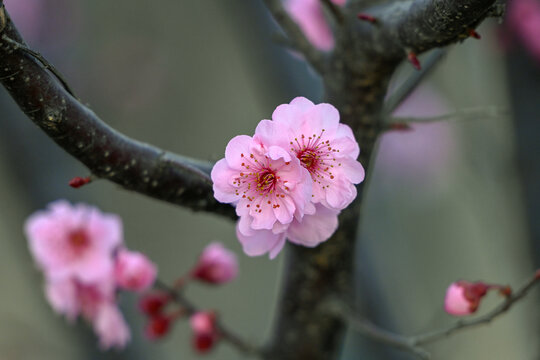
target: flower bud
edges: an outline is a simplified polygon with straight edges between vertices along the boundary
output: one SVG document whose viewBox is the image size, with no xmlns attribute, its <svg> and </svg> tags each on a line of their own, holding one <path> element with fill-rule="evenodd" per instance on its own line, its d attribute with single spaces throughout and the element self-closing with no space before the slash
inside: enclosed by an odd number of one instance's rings
<svg viewBox="0 0 540 360">
<path fill-rule="evenodd" d="M 192 277 L 200 281 L 213 284 L 222 284 L 231 281 L 237 277 L 238 273 L 238 264 L 235 254 L 222 246 L 222 244 L 215 242 L 207 246 L 203 251 L 197 263 L 192 272 Z"/>
<path fill-rule="evenodd" d="M 157 272 L 156 266 L 144 255 L 138 252 L 134 252 L 123 249 L 119 251 L 116 259 L 114 272 L 117 285 L 126 290 L 136 291 L 138 292 L 146 290 L 152 285 L 155 280 Z"/>
<path fill-rule="evenodd" d="M 152 340 L 156 340 L 161 338 L 167 335 L 170 330 L 173 317 L 159 314 L 150 318 L 148 323 L 145 329 L 145 335 L 148 339 Z"/>
<path fill-rule="evenodd" d="M 164 308 L 169 302 L 171 298 L 167 294 L 159 292 L 152 293 L 146 294 L 141 297 L 139 303 L 139 309 L 145 314 L 149 316 L 155 316 L 161 313 Z"/>
<path fill-rule="evenodd" d="M 194 349 L 201 353 L 211 350 L 216 342 L 219 338 L 219 334 L 216 322 L 216 314 L 210 310 L 205 312 L 198 312 L 191 316 L 190 323 L 193 333 L 193 340 L 192 342 Z"/>
<path fill-rule="evenodd" d="M 477 309 L 480 303 L 480 301 L 486 294 L 490 287 L 490 286 L 480 282 L 473 283 L 465 281 L 459 281 L 453 283 L 448 287 L 445 298 L 445 311 L 451 315 L 458 316 L 468 315 L 474 313 Z"/>
</svg>

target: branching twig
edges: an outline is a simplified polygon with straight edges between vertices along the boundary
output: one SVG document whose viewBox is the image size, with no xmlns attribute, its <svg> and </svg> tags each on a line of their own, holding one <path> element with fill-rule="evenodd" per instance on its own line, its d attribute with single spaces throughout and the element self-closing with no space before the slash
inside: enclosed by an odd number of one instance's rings
<svg viewBox="0 0 540 360">
<path fill-rule="evenodd" d="M 411 336 L 400 335 L 378 327 L 367 320 L 356 317 L 349 312 L 342 310 L 342 314 L 350 323 L 354 329 L 368 337 L 391 346 L 413 352 L 422 359 L 429 359 L 430 355 L 421 346 L 443 339 L 457 332 L 484 324 L 489 323 L 506 312 L 516 303 L 525 297 L 528 293 L 540 280 L 540 272 L 536 272 L 529 280 L 516 291 L 505 299 L 501 304 L 486 314 L 472 319 L 458 321 L 450 326 L 440 329 L 422 334 Z"/>
<path fill-rule="evenodd" d="M 309 41 L 296 23 L 289 15 L 284 8 L 281 0 L 264 0 L 266 6 L 274 18 L 280 25 L 290 39 L 292 44 L 294 44 L 294 48 L 302 54 L 305 58 L 317 71 L 321 73 L 324 71 L 326 62 L 325 59 L 325 55 L 314 47 Z"/>
<path fill-rule="evenodd" d="M 400 85 L 396 91 L 391 95 L 385 103 L 383 111 L 384 114 L 391 114 L 417 87 L 436 67 L 436 65 L 440 63 L 447 53 L 447 48 L 442 49 L 436 49 L 431 52 L 423 63 L 420 71 L 414 71 L 404 83 Z"/>
<path fill-rule="evenodd" d="M 228 329 L 218 320 L 217 324 L 217 328 L 222 339 L 228 342 L 245 355 L 261 357 L 261 350 L 245 341 Z M 184 297 L 182 293 L 169 286 L 161 280 L 157 280 L 156 285 L 158 288 L 168 294 L 173 301 L 182 307 L 186 315 L 190 316 L 199 311 L 196 306 Z"/>
<path fill-rule="evenodd" d="M 412 123 L 426 123 L 453 120 L 470 120 L 482 118 L 495 118 L 509 115 L 510 113 L 508 109 L 497 107 L 477 107 L 473 108 L 469 108 L 461 109 L 455 112 L 431 117 L 392 117 L 388 119 L 389 126 L 402 125 L 406 125 Z"/>
</svg>

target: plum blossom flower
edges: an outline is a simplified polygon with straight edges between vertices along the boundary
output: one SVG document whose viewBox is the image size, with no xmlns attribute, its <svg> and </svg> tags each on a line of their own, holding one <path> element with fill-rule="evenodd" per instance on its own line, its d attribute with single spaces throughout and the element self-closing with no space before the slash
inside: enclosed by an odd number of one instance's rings
<svg viewBox="0 0 540 360">
<path fill-rule="evenodd" d="M 300 164 L 299 160 L 280 147 L 276 146 L 266 146 L 262 143 L 249 136 L 241 135 L 232 139 L 227 146 L 225 153 L 225 159 L 218 161 L 212 170 L 211 175 L 213 181 L 214 195 L 219 202 L 236 204 L 236 212 L 240 217 L 240 222 L 249 224 L 249 228 L 255 230 L 267 229 L 277 233 L 283 232 L 292 221 L 294 217 L 301 218 L 307 213 L 313 212 L 314 208 L 310 201 L 312 188 L 310 175 Z"/>
<path fill-rule="evenodd" d="M 26 221 L 25 231 L 29 240 L 31 253 L 38 264 L 49 278 L 62 278 L 75 277 L 84 282 L 90 282 L 101 278 L 110 272 L 113 266 L 112 252 L 122 241 L 122 222 L 116 215 L 102 213 L 96 208 L 82 204 L 78 204 L 73 206 L 64 200 L 60 200 L 50 204 L 48 210 L 35 213 Z"/>
<path fill-rule="evenodd" d="M 448 288 L 446 293 L 444 306 L 447 313 L 456 316 L 462 316 L 472 314 L 477 310 L 481 300 L 486 294 L 490 287 L 482 282 L 473 283 L 465 281 L 459 281 L 451 284 Z"/>
<path fill-rule="evenodd" d="M 214 242 L 207 246 L 203 251 L 198 261 L 191 274 L 197 280 L 213 284 L 223 284 L 231 281 L 237 277 L 238 273 L 238 263 L 235 254 L 223 247 L 221 243 Z"/>
<path fill-rule="evenodd" d="M 279 105 L 272 115 L 272 120 L 262 120 L 257 127 L 255 134 L 255 138 L 270 146 L 278 146 L 289 150 L 290 154 L 299 159 L 302 166 L 309 171 L 312 179 L 313 188 L 312 203 L 320 203 L 326 207 L 339 211 L 345 208 L 353 201 L 357 194 L 355 185 L 364 180 L 365 173 L 361 164 L 356 160 L 360 151 L 351 129 L 347 125 L 339 123 L 340 118 L 338 110 L 330 104 L 314 104 L 309 100 L 303 97 L 297 97 L 288 104 Z"/>
<path fill-rule="evenodd" d="M 104 350 L 115 347 L 116 348 L 124 348 L 130 339 L 130 331 L 123 317 L 115 303 L 104 303 L 99 308 L 93 323 L 94 329 L 100 340 L 100 347 Z"/>
<path fill-rule="evenodd" d="M 118 215 L 104 214 L 94 207 L 82 204 L 72 205 L 62 200 L 50 204 L 48 210 L 37 212 L 29 217 L 25 224 L 25 230 L 33 258 L 45 275 L 45 295 L 53 310 L 63 315 L 72 323 L 79 315 L 92 325 L 100 340 L 100 347 L 105 350 L 114 347 L 123 348 L 130 339 L 130 331 L 117 305 L 116 294 L 118 287 L 136 291 L 144 290 L 154 281 L 156 274 L 156 267 L 142 254 L 118 248 L 122 242 L 122 224 Z"/>
<path fill-rule="evenodd" d="M 297 22 L 307 38 L 314 46 L 321 50 L 326 51 L 331 50 L 334 46 L 334 39 L 332 31 L 327 21 L 319 0 L 286 0 L 284 5 L 286 10 L 295 22 Z M 341 6 L 345 4 L 346 0 L 331 0 L 335 4 Z"/>
<path fill-rule="evenodd" d="M 304 246 L 313 247 L 328 239 L 337 228 L 339 212 L 350 204 L 357 194 L 355 185 L 363 181 L 365 173 L 361 164 L 356 160 L 359 154 L 359 147 L 349 126 L 339 123 L 339 114 L 336 108 L 329 104 L 314 104 L 306 98 L 297 97 L 288 104 L 280 105 L 274 112 L 271 120 L 262 120 L 257 127 L 254 136 L 238 136 L 232 139 L 227 146 L 224 159 L 217 162 L 211 174 L 214 185 L 214 195 L 218 201 L 237 205 L 236 212 L 240 218 L 237 224 L 236 233 L 245 253 L 251 257 L 268 253 L 271 260 L 278 255 L 287 240 Z"/>
<path fill-rule="evenodd" d="M 125 249 L 121 249 L 117 255 L 115 264 L 114 273 L 117 285 L 123 289 L 140 292 L 146 290 L 152 285 L 156 278 L 157 270 L 156 266 L 142 253 L 129 251 Z"/>
<path fill-rule="evenodd" d="M 190 323 L 193 333 L 193 346 L 198 352 L 203 353 L 212 349 L 215 343 L 219 338 L 219 334 L 216 322 L 216 314 L 211 311 L 201 311 L 203 312 L 198 312 L 191 316 Z"/>
</svg>

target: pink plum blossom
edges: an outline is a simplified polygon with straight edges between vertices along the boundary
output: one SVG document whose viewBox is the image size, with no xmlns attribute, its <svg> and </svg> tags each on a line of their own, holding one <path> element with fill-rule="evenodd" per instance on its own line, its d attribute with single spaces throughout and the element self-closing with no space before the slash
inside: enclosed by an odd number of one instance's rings
<svg viewBox="0 0 540 360">
<path fill-rule="evenodd" d="M 137 252 L 129 251 L 125 249 L 121 249 L 118 253 L 116 259 L 114 271 L 115 279 L 118 286 L 122 289 L 140 292 L 148 289 L 155 281 L 157 273 L 157 268 L 144 254 Z"/>
<path fill-rule="evenodd" d="M 116 215 L 102 213 L 96 208 L 82 204 L 72 205 L 65 201 L 61 200 L 50 204 L 48 210 L 35 213 L 26 221 L 25 231 L 29 240 L 31 253 L 38 264 L 49 278 L 64 278 L 75 277 L 84 282 L 90 282 L 103 277 L 110 272 L 113 266 L 112 251 L 122 243 L 122 222 Z"/>
<path fill-rule="evenodd" d="M 237 277 L 238 273 L 238 264 L 235 253 L 223 247 L 221 243 L 214 242 L 207 246 L 203 251 L 196 265 L 191 274 L 194 279 L 213 284 L 223 284 L 231 281 Z"/>
<path fill-rule="evenodd" d="M 325 16 L 320 0 L 286 0 L 284 5 L 286 10 L 290 15 L 294 21 L 296 21 L 309 41 L 316 47 L 321 50 L 326 51 L 331 50 L 334 46 L 334 36 Z M 345 4 L 346 0 L 332 0 L 333 3 L 341 6 Z"/>
<path fill-rule="evenodd" d="M 216 314 L 211 311 L 205 311 L 203 312 L 198 312 L 191 316 L 190 323 L 193 333 L 193 345 L 196 350 L 201 353 L 209 351 L 213 346 L 219 337 L 219 334 L 216 323 Z"/>
<path fill-rule="evenodd" d="M 474 283 L 463 281 L 459 281 L 451 284 L 448 288 L 446 293 L 444 306 L 447 313 L 456 316 L 462 316 L 471 314 L 476 312 L 481 300 L 486 294 L 490 286 L 480 282 Z"/>
<path fill-rule="evenodd" d="M 355 198 L 357 194 L 355 185 L 364 180 L 365 173 L 363 167 L 357 160 L 359 153 L 359 147 L 349 126 L 339 123 L 340 118 L 338 110 L 333 106 L 325 103 L 316 105 L 306 98 L 297 97 L 288 104 L 279 105 L 272 115 L 272 120 L 262 120 L 257 127 L 254 137 L 269 146 L 278 146 L 288 150 L 291 155 L 299 159 L 302 166 L 309 171 L 312 179 L 313 189 L 312 203 L 320 203 L 326 207 L 339 211 L 348 206 Z"/>
<path fill-rule="evenodd" d="M 233 138 L 227 146 L 224 159 L 218 161 L 212 170 L 211 175 L 213 181 L 214 195 L 219 202 L 236 204 L 236 213 L 241 217 L 249 218 L 251 228 L 256 229 L 271 229 L 291 223 L 294 216 L 303 216 L 306 210 L 310 208 L 311 188 L 311 179 L 308 172 L 300 165 L 300 161 L 281 148 L 276 146 L 267 147 L 248 136 L 242 135 Z"/>
<path fill-rule="evenodd" d="M 540 3 L 536 0 L 513 0 L 508 2 L 507 17 L 509 27 L 519 38 L 524 45 L 535 58 L 540 60 Z"/>
<path fill-rule="evenodd" d="M 115 304 L 105 303 L 99 307 L 95 318 L 93 321 L 94 330 L 100 340 L 100 347 L 104 350 L 112 348 L 124 348 L 130 339 L 130 331 L 121 313 Z"/>
</svg>

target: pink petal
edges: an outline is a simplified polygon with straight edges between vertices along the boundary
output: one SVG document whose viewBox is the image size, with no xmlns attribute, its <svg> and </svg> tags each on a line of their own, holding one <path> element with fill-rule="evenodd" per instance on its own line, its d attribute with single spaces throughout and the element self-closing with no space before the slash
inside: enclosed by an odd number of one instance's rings
<svg viewBox="0 0 540 360">
<path fill-rule="evenodd" d="M 239 185 L 233 184 L 233 183 L 240 173 L 230 168 L 226 159 L 220 159 L 214 166 L 211 172 L 211 177 L 213 182 L 213 186 L 214 196 L 219 202 L 226 203 L 234 203 L 238 201 L 238 196 L 235 191 Z"/>
<path fill-rule="evenodd" d="M 329 239 L 336 230 L 338 226 L 338 211 L 332 210 L 318 204 L 316 207 L 316 213 L 313 215 L 305 215 L 301 222 L 296 220 L 290 225 L 287 231 L 287 237 L 291 242 L 308 247 L 314 247 L 323 242 Z"/>
</svg>

